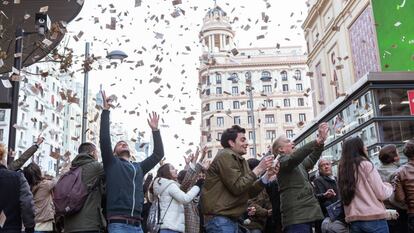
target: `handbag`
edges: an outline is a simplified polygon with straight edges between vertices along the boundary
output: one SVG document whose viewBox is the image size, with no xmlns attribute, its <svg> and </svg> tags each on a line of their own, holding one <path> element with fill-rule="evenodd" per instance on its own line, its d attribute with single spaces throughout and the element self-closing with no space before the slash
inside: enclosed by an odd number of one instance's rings
<svg viewBox="0 0 414 233">
<path fill-rule="evenodd" d="M 326 207 L 327 213 L 329 217 L 332 222 L 339 220 L 341 220 L 345 218 L 345 215 L 343 205 L 341 200 L 339 200 L 335 202 Z"/>
<path fill-rule="evenodd" d="M 162 224 L 168 210 L 172 202 L 173 198 L 171 198 L 171 200 L 162 218 L 160 218 L 161 214 L 161 211 L 159 198 L 163 192 L 161 192 L 159 196 L 156 197 L 150 208 L 147 220 L 147 231 L 150 233 L 158 233 L 160 232 L 160 228 Z M 169 184 L 164 190 L 168 188 Z"/>
</svg>

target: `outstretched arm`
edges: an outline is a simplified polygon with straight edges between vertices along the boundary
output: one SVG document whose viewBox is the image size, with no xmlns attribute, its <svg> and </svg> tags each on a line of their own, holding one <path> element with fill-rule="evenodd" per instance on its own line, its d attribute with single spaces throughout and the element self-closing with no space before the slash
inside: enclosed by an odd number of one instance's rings
<svg viewBox="0 0 414 233">
<path fill-rule="evenodd" d="M 154 145 L 154 149 L 152 155 L 147 158 L 140 163 L 141 168 L 143 172 L 143 174 L 145 174 L 157 165 L 161 160 L 164 156 L 164 152 L 163 145 L 159 129 L 158 130 L 159 115 L 153 111 L 152 115 L 149 116 L 148 123 L 152 130 L 153 134 Z"/>
<path fill-rule="evenodd" d="M 109 117 L 110 113 L 109 108 L 110 104 L 108 99 L 106 97 L 105 92 L 102 91 L 103 102 L 104 102 L 103 106 L 103 110 L 101 114 L 100 131 L 100 145 L 102 160 L 105 167 L 110 165 L 114 163 L 115 162 L 115 158 L 113 155 L 111 142 L 110 133 L 110 126 Z"/>
<path fill-rule="evenodd" d="M 39 146 L 43 143 L 44 139 L 43 137 L 39 136 L 37 139 L 36 143 L 27 149 L 20 157 L 9 164 L 8 167 L 9 170 L 13 170 L 15 171 L 19 169 L 28 161 L 30 157 L 32 157 L 37 150 L 38 150 Z"/>
</svg>

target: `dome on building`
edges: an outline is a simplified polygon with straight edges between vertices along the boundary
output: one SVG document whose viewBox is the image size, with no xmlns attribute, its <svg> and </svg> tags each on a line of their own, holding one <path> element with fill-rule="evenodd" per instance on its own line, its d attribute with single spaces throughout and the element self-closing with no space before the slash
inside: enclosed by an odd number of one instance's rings
<svg viewBox="0 0 414 233">
<path fill-rule="evenodd" d="M 205 15 L 210 17 L 219 16 L 223 16 L 221 17 L 227 16 L 227 13 L 220 7 L 216 5 L 214 8 L 208 10 L 207 14 Z"/>
</svg>

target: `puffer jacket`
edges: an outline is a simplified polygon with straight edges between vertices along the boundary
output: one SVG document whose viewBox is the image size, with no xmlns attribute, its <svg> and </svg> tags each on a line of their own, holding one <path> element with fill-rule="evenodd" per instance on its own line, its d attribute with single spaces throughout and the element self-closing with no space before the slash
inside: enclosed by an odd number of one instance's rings
<svg viewBox="0 0 414 233">
<path fill-rule="evenodd" d="M 160 208 L 161 210 L 160 214 L 162 223 L 161 229 L 167 229 L 180 232 L 185 232 L 185 224 L 184 205 L 189 203 L 196 197 L 200 190 L 198 186 L 194 186 L 186 193 L 180 190 L 180 185 L 176 181 L 163 178 L 155 178 L 153 185 L 154 194 L 159 197 Z"/>
<path fill-rule="evenodd" d="M 395 189 L 394 188 L 395 200 L 402 203 L 403 203 L 407 205 L 407 212 L 413 215 L 414 211 L 414 161 L 409 161 L 409 162 L 401 167 L 398 171 L 396 177 L 394 181 L 394 185 Z"/>
</svg>

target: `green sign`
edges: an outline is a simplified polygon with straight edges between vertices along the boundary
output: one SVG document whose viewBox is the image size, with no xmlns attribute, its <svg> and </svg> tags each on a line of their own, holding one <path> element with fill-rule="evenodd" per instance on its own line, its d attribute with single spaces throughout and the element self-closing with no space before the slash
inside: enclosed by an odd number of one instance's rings
<svg viewBox="0 0 414 233">
<path fill-rule="evenodd" d="M 381 66 L 382 71 L 414 71 L 414 0 L 372 0 L 372 6 L 374 15 Z"/>
</svg>

